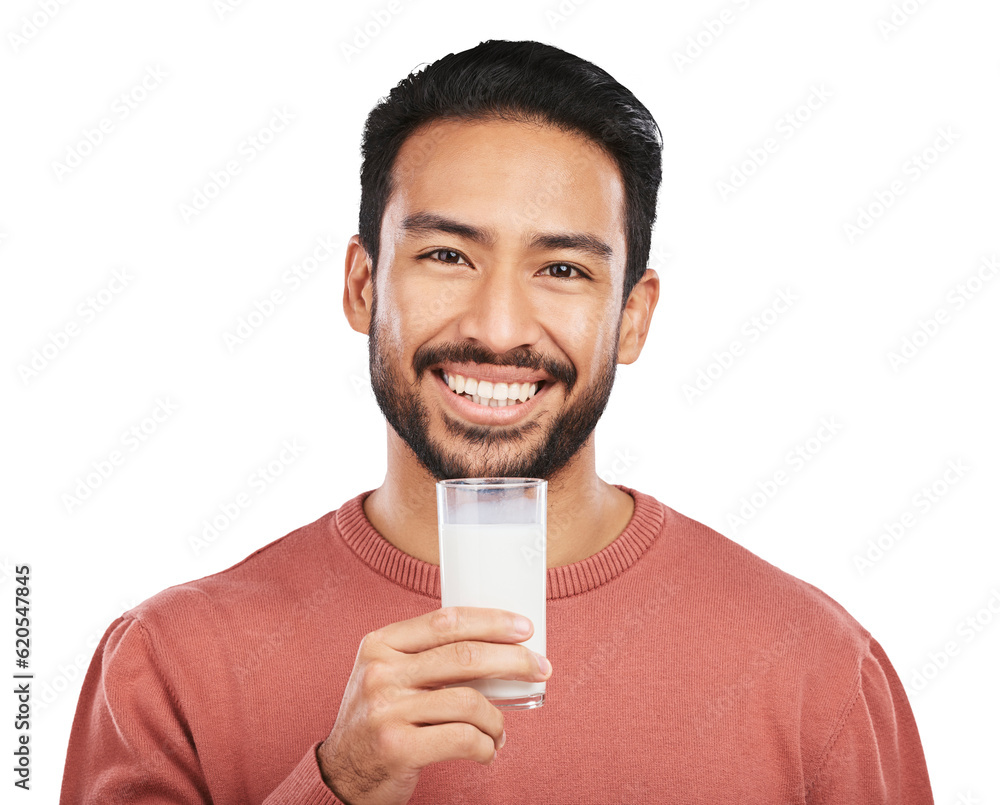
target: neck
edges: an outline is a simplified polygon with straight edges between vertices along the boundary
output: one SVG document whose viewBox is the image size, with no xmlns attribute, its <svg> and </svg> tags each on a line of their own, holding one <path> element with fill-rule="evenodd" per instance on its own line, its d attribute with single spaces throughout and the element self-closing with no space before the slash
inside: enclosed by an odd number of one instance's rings
<svg viewBox="0 0 1000 805">
<path fill-rule="evenodd" d="M 552 567 L 567 565 L 586 559 L 609 545 L 626 528 L 634 510 L 634 502 L 631 496 L 600 479 L 596 472 L 594 443 L 592 435 L 568 464 L 547 482 L 547 566 Z M 395 547 L 420 560 L 439 566 L 439 552 L 435 480 L 418 461 L 407 446 L 388 425 L 388 471 L 384 482 L 364 500 L 364 513 L 375 529 Z"/>
</svg>

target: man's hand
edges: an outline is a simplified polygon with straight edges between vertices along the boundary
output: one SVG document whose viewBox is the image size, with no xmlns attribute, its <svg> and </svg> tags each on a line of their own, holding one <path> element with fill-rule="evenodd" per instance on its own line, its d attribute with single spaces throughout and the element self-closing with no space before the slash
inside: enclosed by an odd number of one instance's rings
<svg viewBox="0 0 1000 805">
<path fill-rule="evenodd" d="M 505 610 L 473 607 L 446 607 L 406 621 L 393 623 L 364 636 L 332 732 L 317 751 L 323 780 L 339 798 L 350 805 L 394 805 L 407 802 L 415 789 L 421 769 L 429 764 L 452 759 L 470 759 L 489 766 L 504 739 L 503 714 L 479 692 L 470 687 L 443 688 L 448 684 L 488 677 L 539 682 L 550 676 L 551 666 L 536 654 L 518 643 L 528 638 L 534 630 L 529 621 Z M 521 620 L 527 628 L 519 632 L 516 621 Z"/>
</svg>

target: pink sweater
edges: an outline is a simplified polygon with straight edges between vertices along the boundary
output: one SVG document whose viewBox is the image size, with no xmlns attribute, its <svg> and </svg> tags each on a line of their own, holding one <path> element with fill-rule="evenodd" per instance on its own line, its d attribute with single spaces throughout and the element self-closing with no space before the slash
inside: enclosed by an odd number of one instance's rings
<svg viewBox="0 0 1000 805">
<path fill-rule="evenodd" d="M 760 803 L 790 805 L 794 803 L 926 805 L 932 797 L 918 732 L 902 685 L 880 646 L 842 607 L 816 588 L 784 573 L 726 538 L 642 493 L 622 486 L 636 500 L 635 513 L 626 530 L 610 546 L 584 561 L 548 570 L 547 653 L 553 665 L 544 708 L 505 713 L 507 742 L 490 768 L 470 761 L 449 761 L 425 767 L 410 803 Z M 82 690 L 69 744 L 61 798 L 62 805 L 131 803 L 310 804 L 340 802 L 322 783 L 314 752 L 331 730 L 362 636 L 376 628 L 436 609 L 440 606 L 439 568 L 400 552 L 375 531 L 361 509 L 366 491 L 330 514 L 277 540 L 226 571 L 162 591 L 113 622 L 96 651 Z"/>
</svg>

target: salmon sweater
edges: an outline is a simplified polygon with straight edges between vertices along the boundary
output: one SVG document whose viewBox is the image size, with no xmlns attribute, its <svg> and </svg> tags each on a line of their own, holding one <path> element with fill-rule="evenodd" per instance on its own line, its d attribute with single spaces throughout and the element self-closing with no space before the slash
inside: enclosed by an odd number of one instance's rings
<svg viewBox="0 0 1000 805">
<path fill-rule="evenodd" d="M 924 805 L 933 801 L 917 727 L 899 678 L 878 643 L 834 599 L 636 489 L 618 486 L 636 500 L 633 518 L 613 543 L 584 561 L 547 570 L 547 654 L 553 666 L 542 709 L 505 712 L 506 744 L 490 767 L 464 760 L 435 763 L 423 769 L 411 803 L 594 803 Z M 326 805 L 340 802 L 321 780 L 315 750 L 331 731 L 361 640 L 369 631 L 440 607 L 439 568 L 396 549 L 371 526 L 361 506 L 370 491 L 268 545 L 225 571 L 163 591 L 120 616 L 106 631 L 86 675 L 70 737 L 61 804 L 177 803 Z"/>
</svg>

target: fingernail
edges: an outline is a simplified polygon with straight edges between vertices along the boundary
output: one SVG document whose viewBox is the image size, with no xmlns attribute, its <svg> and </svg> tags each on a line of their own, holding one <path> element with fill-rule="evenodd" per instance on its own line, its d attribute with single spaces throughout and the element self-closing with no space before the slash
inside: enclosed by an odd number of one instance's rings
<svg viewBox="0 0 1000 805">
<path fill-rule="evenodd" d="M 545 657 L 541 655 L 536 653 L 536 658 L 539 668 L 543 675 L 547 675 L 551 672 L 552 668 L 551 664 Z"/>
<path fill-rule="evenodd" d="M 504 729 L 500 741 L 499 748 L 501 748 L 504 746 L 506 739 L 506 733 Z"/>
<path fill-rule="evenodd" d="M 525 617 L 521 616 L 517 616 L 514 621 L 514 628 L 516 633 L 526 635 L 531 631 L 531 622 Z"/>
</svg>

